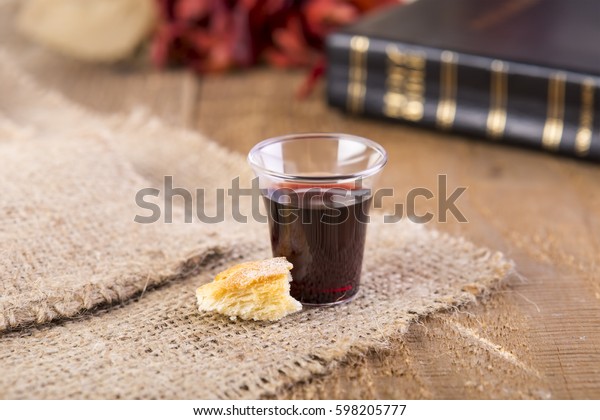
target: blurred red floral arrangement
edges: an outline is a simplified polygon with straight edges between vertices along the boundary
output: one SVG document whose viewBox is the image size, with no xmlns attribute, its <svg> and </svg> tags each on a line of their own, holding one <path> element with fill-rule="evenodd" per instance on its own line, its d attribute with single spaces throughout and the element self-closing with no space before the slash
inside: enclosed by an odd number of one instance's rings
<svg viewBox="0 0 600 420">
<path fill-rule="evenodd" d="M 312 67 L 319 60 L 327 34 L 339 27 L 353 22 L 365 13 L 389 4 L 399 4 L 400 0 L 165 0 L 27 0 L 23 5 L 17 24 L 25 34 L 62 53 L 90 61 L 118 61 L 133 53 L 145 40 L 150 39 L 152 61 L 159 66 L 181 64 L 201 73 L 248 67 L 263 62 L 278 67 Z"/>
<path fill-rule="evenodd" d="M 387 5 L 402 3 L 400 0 L 159 0 L 26 0 L 18 16 L 18 26 L 22 33 L 54 50 L 78 59 L 99 62 L 123 61 L 141 51 L 148 51 L 152 62 L 159 67 L 174 65 L 185 66 L 199 73 L 219 72 L 235 68 L 244 68 L 263 63 L 277 67 L 304 67 L 312 69 L 313 80 L 324 68 L 323 49 L 326 36 L 333 30 L 353 22 L 367 12 Z M 150 44 L 149 50 L 139 47 Z"/>
<path fill-rule="evenodd" d="M 158 0 L 160 14 L 159 25 L 152 43 L 152 61 L 160 66 L 171 63 L 183 64 L 201 73 L 248 67 L 263 61 L 275 67 L 312 67 L 320 61 L 325 38 L 332 30 L 355 21 L 359 16 L 370 10 L 392 3 L 398 3 L 397 0 L 247 0 Z"/>
</svg>

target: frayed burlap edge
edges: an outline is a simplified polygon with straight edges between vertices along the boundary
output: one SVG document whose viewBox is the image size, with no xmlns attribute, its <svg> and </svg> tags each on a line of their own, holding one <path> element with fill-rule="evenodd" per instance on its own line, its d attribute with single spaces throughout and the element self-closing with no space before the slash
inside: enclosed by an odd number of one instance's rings
<svg viewBox="0 0 600 420">
<path fill-rule="evenodd" d="M 0 354 L 12 351 L 7 345 L 13 340 L 17 346 L 24 346 L 35 352 L 37 347 L 52 345 L 52 354 L 47 354 L 48 363 L 56 363 L 60 366 L 73 360 L 72 349 L 77 356 L 92 344 L 103 348 L 103 338 L 95 335 L 109 329 L 111 339 L 119 343 L 122 338 L 134 339 L 132 334 L 143 337 L 156 326 L 161 326 L 160 348 L 155 347 L 158 343 L 146 340 L 134 343 L 144 355 L 144 349 L 161 357 L 152 360 L 162 361 L 164 356 L 170 374 L 165 376 L 157 370 L 154 381 L 168 382 L 172 375 L 182 379 L 165 387 L 154 387 L 142 380 L 126 385 L 120 382 L 118 387 L 98 383 L 93 390 L 80 388 L 78 384 L 65 382 L 66 388 L 51 390 L 36 385 L 45 381 L 45 370 L 33 366 L 18 375 L 30 377 L 25 388 L 6 388 L 2 396 L 8 398 L 128 398 L 247 399 L 276 397 L 281 391 L 324 375 L 355 358 L 362 358 L 370 353 L 386 351 L 393 341 L 401 339 L 411 324 L 426 316 L 445 311 L 452 311 L 486 299 L 509 280 L 515 266 L 500 254 L 476 247 L 466 240 L 430 230 L 420 233 L 413 229 L 422 228 L 406 225 L 401 230 L 424 234 L 428 241 L 434 239 L 475 256 L 478 263 L 472 267 L 479 273 L 465 274 L 465 278 L 473 277 L 473 282 L 464 282 L 461 292 L 432 299 L 410 301 L 410 312 L 400 309 L 373 330 L 362 328 L 362 334 L 349 337 L 343 332 L 335 334 L 337 342 L 323 347 L 321 341 L 305 340 L 306 328 L 317 327 L 325 332 L 336 326 L 323 324 L 328 319 L 343 325 L 346 311 L 353 312 L 365 304 L 361 300 L 334 308 L 314 309 L 295 314 L 275 323 L 234 321 L 215 314 L 198 314 L 192 301 L 193 289 L 227 265 L 264 256 L 268 249 L 248 245 L 242 247 L 243 257 L 233 255 L 228 261 L 219 261 L 198 277 L 192 277 L 183 282 L 170 283 L 141 301 L 133 301 L 86 316 L 79 320 L 65 320 L 58 331 L 51 325 L 41 326 L 30 332 L 14 333 L 4 337 L 9 343 L 1 343 L 5 348 Z M 212 365 L 210 357 L 218 357 L 222 350 L 233 363 L 226 372 Z M 235 367 L 236 354 L 239 350 L 256 361 L 248 371 L 248 364 Z M 287 355 L 286 350 L 270 355 L 273 346 L 299 346 L 303 349 Z M 125 319 L 129 325 L 129 331 L 114 330 Z M 269 348 L 261 351 L 263 340 L 273 335 Z M 160 311 L 152 310 L 154 303 L 167 299 Z M 198 377 L 198 371 L 212 372 L 208 378 Z M 80 336 L 91 334 L 91 338 L 79 343 Z M 87 385 L 96 383 L 97 379 L 86 377 Z M 91 374 L 95 376 L 108 374 L 94 369 Z M 134 346 L 127 356 L 136 360 Z M 175 357 L 175 365 L 168 362 L 175 352 L 180 352 Z M 258 335 L 261 346 L 253 351 Z M 372 310 L 391 308 L 387 307 L 372 306 Z M 278 341 L 286 335 L 291 342 Z M 235 340 L 237 351 L 230 347 Z M 185 352 L 193 348 L 196 355 Z M 212 346 L 198 354 L 208 344 Z M 183 305 L 185 310 L 174 309 Z M 61 378 L 52 376 L 55 381 Z"/>
<path fill-rule="evenodd" d="M 4 333 L 34 326 L 76 317 L 85 312 L 92 311 L 107 306 L 123 303 L 141 296 L 169 282 L 184 279 L 197 274 L 201 269 L 215 260 L 224 258 L 231 253 L 231 249 L 212 247 L 207 247 L 207 250 L 197 251 L 197 254 L 181 262 L 175 267 L 167 267 L 150 282 L 148 278 L 136 276 L 133 280 L 129 278 L 116 278 L 111 286 L 94 284 L 88 284 L 82 290 L 74 291 L 65 291 L 59 295 L 48 295 L 41 298 L 21 299 L 18 305 L 4 303 L 0 308 L 0 335 Z"/>
<path fill-rule="evenodd" d="M 153 146 L 151 140 L 169 138 L 172 142 L 177 140 L 182 147 L 201 144 L 204 148 L 204 155 L 219 156 L 218 161 L 226 179 L 241 174 L 243 179 L 249 179 L 251 173 L 244 160 L 238 153 L 228 151 L 198 133 L 183 129 L 174 129 L 142 108 L 135 109 L 129 114 L 102 116 L 70 101 L 57 92 L 42 88 L 26 74 L 21 73 L 7 53 L 0 48 L 0 61 L 5 77 L 10 78 L 14 92 L 4 91 L 7 99 L 20 94 L 19 101 L 24 99 L 36 107 L 35 120 L 33 124 L 23 125 L 26 121 L 15 121 L 0 110 L 0 133 L 4 136 L 19 141 L 31 141 L 42 132 L 51 137 L 88 135 L 92 133 L 101 137 L 110 143 L 112 149 L 120 154 L 134 170 L 150 175 L 148 165 L 159 168 L 157 172 L 166 173 L 170 169 L 169 162 L 165 163 L 165 155 L 169 155 L 169 146 L 155 141 Z M 149 282 L 147 278 L 117 278 L 111 287 L 90 285 L 79 291 L 66 291 L 60 296 L 50 295 L 32 298 L 14 305 L 9 302 L 0 303 L 0 332 L 48 322 L 58 319 L 73 317 L 97 307 L 121 302 L 167 282 L 195 274 L 203 267 L 204 254 L 212 260 L 230 252 L 236 241 L 234 232 L 222 241 L 224 246 L 219 247 L 212 241 L 196 253 L 192 253 L 174 266 L 166 267 Z M 191 188 L 196 181 L 195 176 L 202 171 L 202 160 L 192 161 L 187 160 L 185 167 L 181 167 L 177 174 L 184 182 L 184 186 Z M 53 114 L 59 110 L 64 121 L 73 121 L 72 125 L 53 122 Z M 209 184 L 217 184 L 216 171 L 208 169 Z M 148 186 L 156 186 L 161 177 L 156 176 L 154 180 L 142 181 Z M 176 152 L 170 154 L 171 162 L 177 158 Z M 147 145 L 146 150 L 141 149 L 143 145 Z"/>
</svg>

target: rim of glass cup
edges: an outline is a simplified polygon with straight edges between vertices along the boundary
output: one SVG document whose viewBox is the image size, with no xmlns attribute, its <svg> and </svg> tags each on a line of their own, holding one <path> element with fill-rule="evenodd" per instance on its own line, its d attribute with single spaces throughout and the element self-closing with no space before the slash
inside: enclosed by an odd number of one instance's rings
<svg viewBox="0 0 600 420">
<path fill-rule="evenodd" d="M 383 147 L 374 141 L 360 136 L 341 133 L 302 133 L 298 134 L 290 134 L 269 138 L 258 143 L 250 150 L 247 159 L 253 169 L 267 175 L 277 178 L 287 180 L 314 182 L 319 181 L 346 181 L 354 179 L 363 178 L 373 175 L 381 171 L 386 164 L 388 159 L 387 153 Z M 381 156 L 376 165 L 372 166 L 360 171 L 349 174 L 342 174 L 327 176 L 312 176 L 287 174 L 267 169 L 256 160 L 256 156 L 260 150 L 269 145 L 276 143 L 299 139 L 312 140 L 335 140 L 346 139 L 362 143 L 378 152 Z"/>
</svg>

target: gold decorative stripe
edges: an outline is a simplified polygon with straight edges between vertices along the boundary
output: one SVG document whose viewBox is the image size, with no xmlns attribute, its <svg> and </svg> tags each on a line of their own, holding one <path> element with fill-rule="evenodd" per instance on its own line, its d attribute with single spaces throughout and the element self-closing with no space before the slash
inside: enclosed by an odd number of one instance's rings
<svg viewBox="0 0 600 420">
<path fill-rule="evenodd" d="M 583 82 L 581 89 L 581 101 L 580 122 L 575 141 L 575 150 L 578 156 L 584 156 L 589 153 L 593 131 L 594 103 L 594 97 L 595 87 L 594 80 L 590 78 L 586 78 Z"/>
<path fill-rule="evenodd" d="M 366 80 L 367 76 L 366 59 L 366 55 L 369 45 L 369 39 L 363 36 L 353 36 L 350 41 L 350 54 L 349 81 L 347 91 L 347 109 L 353 113 L 357 113 L 363 111 L 365 92 L 366 94 Z"/>
<path fill-rule="evenodd" d="M 441 55 L 440 95 L 440 99 L 438 104 L 436 116 L 438 128 L 446 129 L 450 129 L 454 122 L 456 111 L 457 68 L 458 54 L 448 51 L 443 51 Z"/>
<path fill-rule="evenodd" d="M 547 117 L 543 132 L 542 143 L 544 148 L 554 151 L 558 150 L 560 143 L 562 139 L 564 123 L 565 91 L 566 74 L 560 72 L 552 75 L 548 83 L 548 94 Z"/>
<path fill-rule="evenodd" d="M 508 65 L 500 60 L 494 60 L 491 65 L 490 107 L 487 120 L 487 131 L 488 137 L 495 139 L 499 139 L 503 137 L 506 124 L 507 114 L 506 108 L 507 106 L 507 75 Z"/>
<path fill-rule="evenodd" d="M 410 50 L 402 51 L 396 46 L 391 44 L 386 46 L 387 69 L 385 85 L 386 85 L 386 92 L 383 99 L 383 114 L 391 118 L 397 118 L 412 121 L 419 121 L 423 118 L 424 110 L 424 104 L 426 56 L 424 52 Z"/>
</svg>

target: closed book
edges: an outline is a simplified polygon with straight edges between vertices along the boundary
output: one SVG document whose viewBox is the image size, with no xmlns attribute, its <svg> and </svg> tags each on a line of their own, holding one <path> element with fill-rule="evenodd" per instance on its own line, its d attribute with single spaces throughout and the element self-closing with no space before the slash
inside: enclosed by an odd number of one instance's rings
<svg viewBox="0 0 600 420">
<path fill-rule="evenodd" d="M 593 160 L 600 161 L 600 0 L 419 0 L 408 5 L 387 8 L 329 36 L 327 42 L 327 96 L 330 104 L 353 113 L 380 117 L 485 137 L 500 143 L 511 143 Z"/>
</svg>

